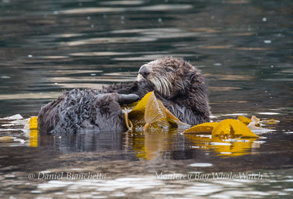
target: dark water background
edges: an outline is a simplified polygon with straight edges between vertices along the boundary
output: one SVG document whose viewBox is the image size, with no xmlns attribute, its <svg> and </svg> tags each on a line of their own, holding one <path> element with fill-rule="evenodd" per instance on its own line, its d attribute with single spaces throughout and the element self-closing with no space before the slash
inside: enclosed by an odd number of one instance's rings
<svg viewBox="0 0 293 199">
<path fill-rule="evenodd" d="M 99 88 L 103 85 L 134 80 L 141 65 L 154 59 L 170 55 L 188 60 L 206 75 L 209 85 L 211 109 L 215 120 L 255 115 L 262 119 L 278 119 L 280 123 L 268 126 L 276 131 L 265 133 L 252 145 L 233 156 L 223 156 L 216 147 L 205 147 L 203 139 L 195 142 L 177 131 L 155 133 L 91 134 L 72 137 L 39 137 L 38 147 L 29 147 L 29 138 L 22 133 L 4 132 L 0 131 L 1 136 L 12 135 L 25 140 L 25 144 L 13 143 L 0 143 L 0 197 L 32 198 L 36 197 L 60 198 L 73 197 L 89 198 L 93 197 L 102 198 L 124 197 L 133 198 L 198 197 L 229 198 L 239 197 L 272 198 L 291 198 L 293 177 L 292 75 L 293 71 L 293 2 L 289 0 L 274 1 L 270 0 L 180 0 L 151 1 L 137 0 L 120 1 L 64 0 L 23 1 L 19 0 L 0 0 L 0 118 L 19 113 L 26 118 L 37 114 L 41 106 L 56 98 L 62 91 L 74 88 Z M 262 180 L 244 180 L 216 179 L 205 181 L 201 179 L 189 180 L 161 180 L 156 178 L 156 173 L 173 174 L 193 174 L 200 171 L 203 175 L 215 172 L 236 173 L 241 172 L 260 173 L 264 176 Z M 70 172 L 100 174 L 107 175 L 107 180 L 36 179 L 40 171 L 62 174 Z M 35 174 L 33 181 L 27 178 L 30 173 Z"/>
</svg>

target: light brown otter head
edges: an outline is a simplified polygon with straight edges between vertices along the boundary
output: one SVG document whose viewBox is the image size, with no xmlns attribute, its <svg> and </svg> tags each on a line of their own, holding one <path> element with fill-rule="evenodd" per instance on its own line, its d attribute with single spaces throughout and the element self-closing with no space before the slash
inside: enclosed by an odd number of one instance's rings
<svg viewBox="0 0 293 199">
<path fill-rule="evenodd" d="M 154 87 L 154 89 L 160 93 L 167 98 L 171 98 L 175 96 L 180 93 L 183 94 L 187 92 L 194 87 L 205 87 L 204 80 L 199 71 L 190 64 L 188 62 L 170 57 L 166 57 L 164 58 L 155 60 L 141 66 L 139 70 L 137 80 L 140 81 L 145 79 L 152 83 Z M 193 85 L 197 83 L 199 85 Z"/>
</svg>

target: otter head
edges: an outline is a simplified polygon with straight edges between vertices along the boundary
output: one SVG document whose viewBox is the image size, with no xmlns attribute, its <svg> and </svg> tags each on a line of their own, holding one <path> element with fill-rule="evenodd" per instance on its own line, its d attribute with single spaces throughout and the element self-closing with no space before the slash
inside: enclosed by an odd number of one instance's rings
<svg viewBox="0 0 293 199">
<path fill-rule="evenodd" d="M 193 88 L 193 84 L 200 84 L 204 82 L 200 73 L 200 72 L 187 62 L 177 59 L 170 57 L 166 57 L 164 58 L 155 60 L 141 66 L 139 70 L 137 80 L 139 81 L 146 80 L 150 82 L 153 86 L 155 90 L 165 97 L 170 98 L 174 97 L 179 94 L 183 94 Z"/>
</svg>

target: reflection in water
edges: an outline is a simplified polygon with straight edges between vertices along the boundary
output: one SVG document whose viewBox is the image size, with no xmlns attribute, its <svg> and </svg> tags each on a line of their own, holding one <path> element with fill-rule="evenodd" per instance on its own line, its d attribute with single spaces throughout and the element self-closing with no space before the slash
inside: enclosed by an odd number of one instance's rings
<svg viewBox="0 0 293 199">
<path fill-rule="evenodd" d="M 191 158 L 190 153 L 191 155 L 191 149 L 190 145 L 186 141 L 183 135 L 178 135 L 176 130 L 170 131 L 163 130 L 159 131 L 158 131 L 135 133 L 134 132 L 132 136 L 133 142 L 133 150 L 135 150 L 138 158 L 142 158 L 147 160 L 158 159 L 187 159 Z"/>
<path fill-rule="evenodd" d="M 30 147 L 38 147 L 38 138 L 39 134 L 38 136 L 38 130 L 36 129 L 32 130 L 30 130 L 30 138 L 29 139 L 30 143 Z"/>
<path fill-rule="evenodd" d="M 239 156 L 251 154 L 254 148 L 259 148 L 261 143 L 266 143 L 262 141 L 255 142 L 257 138 L 244 138 L 223 139 L 204 134 L 198 134 L 194 135 L 190 134 L 178 134 L 177 130 L 174 129 L 170 131 L 159 130 L 148 132 L 126 132 L 125 134 L 114 132 L 96 132 L 88 130 L 82 130 L 78 133 L 59 136 L 49 135 L 40 135 L 38 138 L 38 130 L 30 130 L 30 146 L 35 147 L 39 146 L 41 147 L 57 149 L 62 153 L 85 152 L 95 152 L 123 150 L 129 151 L 134 150 L 137 158 L 142 158 L 146 160 L 159 159 L 188 159 L 192 158 L 192 153 L 196 153 L 196 150 L 206 150 L 213 149 L 219 156 Z M 263 140 L 266 137 L 262 137 Z"/>
<path fill-rule="evenodd" d="M 177 135 L 176 131 L 167 132 L 169 131 L 141 132 L 137 132 L 133 133 L 127 132 L 125 134 L 114 132 L 99 132 L 99 133 L 87 130 L 82 130 L 77 134 L 57 136 L 49 135 L 39 135 L 38 145 L 45 148 L 58 149 L 62 153 L 85 152 L 95 152 L 124 150 L 129 151 L 135 150 L 137 158 L 142 158 L 148 160 L 159 158 L 166 159 L 186 159 L 190 158 L 187 154 L 191 152 L 191 147 L 186 141 L 183 135 Z M 35 146 L 36 137 L 34 136 L 36 132 L 32 130 L 30 140 L 31 146 Z M 175 146 L 173 142 L 177 143 Z"/>
<path fill-rule="evenodd" d="M 248 138 L 242 139 L 238 138 L 230 139 L 222 139 L 218 137 L 213 137 L 210 135 L 192 135 L 188 134 L 185 136 L 190 139 L 193 144 L 192 148 L 207 149 L 213 149 L 218 155 L 225 156 L 240 156 L 244 155 L 251 154 L 253 146 L 254 147 L 260 147 L 259 145 L 255 145 L 254 142 L 258 139 L 254 138 Z"/>
<path fill-rule="evenodd" d="M 81 130 L 76 134 L 71 134 L 59 136 L 44 135 L 40 135 L 39 140 L 39 146 L 41 147 L 58 149 L 62 153 L 85 152 L 97 152 L 113 150 L 116 151 L 122 149 L 122 134 L 115 132 L 99 132 L 99 133 L 88 130 Z"/>
</svg>

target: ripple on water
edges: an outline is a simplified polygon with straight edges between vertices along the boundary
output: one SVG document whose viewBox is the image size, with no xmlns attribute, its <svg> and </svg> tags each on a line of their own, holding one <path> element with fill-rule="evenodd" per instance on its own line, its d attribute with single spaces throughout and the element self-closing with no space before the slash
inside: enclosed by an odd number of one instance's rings
<svg viewBox="0 0 293 199">
<path fill-rule="evenodd" d="M 273 112 L 258 112 L 258 114 L 263 115 L 278 115 L 281 113 Z"/>
<path fill-rule="evenodd" d="M 113 180 L 109 179 L 105 180 L 78 180 L 74 181 L 54 180 L 44 183 L 38 185 L 38 189 L 48 191 L 56 188 L 65 187 L 70 190 L 88 189 L 92 189 L 103 192 L 110 192 L 118 190 L 121 190 L 129 188 L 136 190 L 152 189 L 157 187 L 158 186 L 162 186 L 164 183 L 160 181 L 155 179 L 154 176 L 149 176 L 151 177 L 145 176 L 147 177 L 135 178 L 118 178 Z"/>
<path fill-rule="evenodd" d="M 138 37 L 110 37 L 106 38 L 104 37 L 102 38 L 95 38 L 79 40 L 76 41 L 62 42 L 61 43 L 62 46 L 75 46 L 88 45 L 101 44 L 120 43 L 128 43 L 143 42 L 147 42 L 156 41 L 156 38 Z"/>
<path fill-rule="evenodd" d="M 110 56 L 125 55 L 129 55 L 134 53 L 130 52 L 108 52 L 110 51 L 106 52 L 105 51 L 101 52 L 88 52 L 72 53 L 69 55 L 74 56 L 86 56 L 84 57 L 91 56 L 89 57 L 94 56 Z"/>
<path fill-rule="evenodd" d="M 127 1 L 123 0 L 125 1 L 119 1 L 115 0 L 117 1 L 109 1 L 101 2 L 98 4 L 103 5 L 140 5 L 145 3 L 145 1 L 137 0 L 133 0 L 129 1 L 125 0 Z"/>
<path fill-rule="evenodd" d="M 212 195 L 212 194 L 220 191 L 223 190 L 223 187 L 219 185 L 212 185 L 212 187 L 210 183 L 195 183 L 195 186 L 190 186 L 182 190 L 181 194 L 192 194 L 194 196 L 201 196 Z"/>
<path fill-rule="evenodd" d="M 117 12 L 121 13 L 126 12 L 145 11 L 152 11 L 150 12 L 157 11 L 174 11 L 187 10 L 192 8 L 192 6 L 191 5 L 183 4 L 175 4 L 171 5 L 165 4 L 161 4 L 163 5 L 144 6 L 140 7 L 125 7 L 121 8 L 115 7 L 94 7 L 82 8 L 63 10 L 59 11 L 58 14 L 84 14 L 103 13 L 117 13 Z"/>
<path fill-rule="evenodd" d="M 211 167 L 214 165 L 210 163 L 193 163 L 188 166 L 195 167 Z"/>
<path fill-rule="evenodd" d="M 12 77 L 3 75 L 1 76 L 0 77 L 0 78 L 5 79 L 10 79 Z"/>
<path fill-rule="evenodd" d="M 149 61 L 162 58 L 166 56 L 183 57 L 188 57 L 193 55 L 189 54 L 161 54 L 155 53 L 157 54 L 149 55 L 143 55 L 135 57 L 136 56 L 128 57 L 119 57 L 113 58 L 113 60 L 120 61 L 147 61 L 145 60 Z"/>
</svg>

